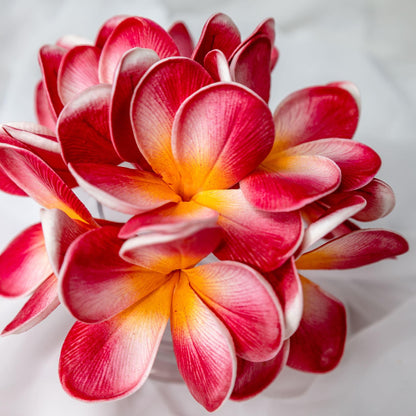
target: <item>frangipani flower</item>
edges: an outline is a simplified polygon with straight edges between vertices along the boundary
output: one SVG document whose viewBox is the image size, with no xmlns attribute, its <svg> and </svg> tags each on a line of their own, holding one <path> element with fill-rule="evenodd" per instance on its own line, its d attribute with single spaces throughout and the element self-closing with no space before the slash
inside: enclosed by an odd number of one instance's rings
<svg viewBox="0 0 416 416">
<path fill-rule="evenodd" d="M 84 322 L 77 322 L 70 331 L 63 345 L 60 366 L 60 375 L 64 388 L 72 395 L 85 400 L 101 400 L 118 398 L 131 393 L 142 385 L 148 376 L 166 325 L 170 318 L 173 345 L 179 369 L 193 396 L 210 411 L 214 410 L 232 393 L 236 372 L 236 355 L 252 361 L 261 361 L 275 357 L 282 345 L 284 329 L 280 305 L 269 284 L 255 271 L 244 264 L 227 261 L 194 266 L 211 252 L 220 241 L 221 235 L 218 228 L 208 228 L 204 223 L 201 230 L 193 226 L 175 233 L 156 236 L 152 233 L 139 236 L 126 242 L 117 238 L 118 228 L 105 227 L 88 232 L 77 239 L 68 249 L 60 274 L 62 300 L 75 317 Z"/>
</svg>

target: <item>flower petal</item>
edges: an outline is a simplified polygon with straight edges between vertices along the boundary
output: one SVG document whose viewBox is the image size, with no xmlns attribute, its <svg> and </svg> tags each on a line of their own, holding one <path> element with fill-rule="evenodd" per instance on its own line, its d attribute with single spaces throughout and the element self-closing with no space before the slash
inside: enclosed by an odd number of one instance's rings
<svg viewBox="0 0 416 416">
<path fill-rule="evenodd" d="M 27 228 L 12 240 L 0 256 L 0 293 L 2 296 L 13 297 L 25 295 L 31 292 L 44 280 L 52 273 L 47 254 L 41 224 L 38 223 Z"/>
<path fill-rule="evenodd" d="M 182 271 L 188 278 L 192 288 L 204 302 L 222 321 L 230 332 L 233 338 L 237 355 L 251 361 L 265 361 L 274 357 L 282 346 L 284 330 L 283 314 L 279 303 L 272 289 L 262 276 L 253 269 L 241 263 L 226 261 L 203 265 Z"/>
<path fill-rule="evenodd" d="M 266 279 L 271 285 L 279 300 L 283 310 L 283 314 L 285 322 L 285 329 L 284 338 L 287 339 L 291 337 L 298 327 L 302 316 L 303 308 L 303 294 L 300 280 L 294 261 L 293 257 L 280 267 L 272 272 L 264 273 L 263 274 Z"/>
<path fill-rule="evenodd" d="M 325 244 L 313 250 L 303 254 L 296 262 L 298 269 L 346 269 L 359 267 L 402 254 L 408 251 L 408 244 L 404 238 L 397 234 L 386 230 L 371 229 L 354 231 L 332 240 Z"/>
<path fill-rule="evenodd" d="M 185 101 L 181 106 L 175 117 L 172 130 L 172 150 L 181 178 L 181 194 L 186 198 L 190 198 L 199 191 L 214 189 L 222 189 L 231 187 L 254 169 L 266 156 L 271 148 L 273 140 L 273 123 L 271 114 L 265 102 L 252 92 L 241 85 L 225 83 L 216 83 L 200 90 Z"/>
<path fill-rule="evenodd" d="M 301 280 L 304 294 L 304 310 L 301 322 L 298 329 L 290 340 L 290 351 L 288 361 L 289 366 L 295 369 L 308 372 L 319 373 L 327 372 L 333 369 L 339 362 L 343 354 L 346 336 L 346 312 L 342 303 L 334 297 L 309 280 L 301 276 Z"/>
<path fill-rule="evenodd" d="M 56 309 L 59 304 L 59 300 L 57 294 L 57 278 L 52 274 L 38 287 L 16 316 L 6 327 L 2 332 L 1 335 L 15 334 L 25 332 L 42 321 L 52 312 Z"/>
<path fill-rule="evenodd" d="M 115 76 L 115 81 L 113 85 L 112 95 L 110 107 L 110 125 L 112 141 L 117 153 L 123 160 L 138 164 L 141 166 L 148 168 L 149 166 L 143 157 L 137 146 L 133 132 L 130 119 L 130 105 L 134 90 L 140 80 L 144 74 L 159 58 L 155 52 L 149 49 L 135 48 L 125 53 L 126 54 L 122 57 Z"/>
<path fill-rule="evenodd" d="M 66 163 L 77 162 L 75 163 L 96 162 L 114 164 L 118 164 L 120 160 L 113 147 L 109 127 L 109 110 L 111 95 L 111 87 L 108 85 L 98 85 L 89 88 L 76 96 L 72 101 L 65 106 L 58 120 L 57 133 L 62 149 L 62 153 Z"/>
<path fill-rule="evenodd" d="M 77 322 L 69 332 L 62 348 L 59 369 L 60 379 L 64 388 L 70 395 L 83 400 L 109 400 L 123 397 L 137 390 L 146 380 L 149 374 L 164 331 L 169 318 L 172 292 L 172 284 L 165 284 L 141 302 L 111 319 L 97 324 L 88 324 Z"/>
<path fill-rule="evenodd" d="M 159 174 L 170 184 L 178 183 L 178 173 L 172 153 L 171 136 L 174 117 L 181 103 L 190 95 L 204 86 L 210 84 L 213 80 L 202 66 L 188 58 L 178 57 L 163 60 L 153 66 L 151 70 L 143 77 L 134 94 L 131 110 L 133 131 L 138 145 L 142 153 L 155 172 Z"/>
<path fill-rule="evenodd" d="M 112 227 L 104 227 L 87 232 L 77 239 L 69 248 L 60 271 L 60 293 L 62 302 L 77 319 L 87 323 L 103 321 L 112 317 L 150 294 L 166 282 L 167 277 L 163 274 L 146 271 L 121 259 L 118 253 L 123 241 L 117 238 L 118 228 Z"/>
<path fill-rule="evenodd" d="M 11 180 L 6 172 L 0 167 L 0 189 L 1 191 L 12 195 L 23 196 L 27 196 L 27 194 Z"/>
<path fill-rule="evenodd" d="M 274 116 L 276 135 L 274 151 L 279 151 L 301 143 L 319 139 L 336 137 L 343 138 L 351 138 L 357 127 L 359 115 L 359 109 L 355 99 L 346 89 L 331 85 L 327 86 L 317 86 L 304 89 L 294 92 L 281 102 L 275 111 Z"/>
<path fill-rule="evenodd" d="M 241 261 L 261 270 L 268 271 L 273 270 L 280 266 L 293 254 L 300 243 L 303 233 L 302 221 L 298 212 L 288 213 L 270 213 L 257 210 L 248 203 L 240 190 L 233 189 L 220 191 L 206 191 L 198 194 L 192 199 L 197 203 L 215 210 L 219 212 L 218 224 L 223 230 L 224 241 L 213 254 L 222 260 L 227 259 Z"/>
<path fill-rule="evenodd" d="M 136 47 L 144 48 L 154 50 L 161 59 L 171 56 L 177 56 L 179 52 L 173 40 L 164 29 L 154 22 L 149 19 L 136 17 L 131 17 L 123 20 L 116 26 L 103 47 L 99 64 L 99 79 L 104 83 L 113 83 L 116 68 L 124 53 L 129 50 Z"/>
<path fill-rule="evenodd" d="M 236 376 L 236 361 L 234 347 L 230 334 L 222 323 L 199 298 L 189 285 L 187 278 L 181 275 L 173 296 L 172 303 L 171 328 L 173 344 L 179 370 L 187 385 L 193 397 L 209 411 L 214 411 L 230 396 Z"/>
<path fill-rule="evenodd" d="M 101 50 L 97 47 L 86 45 L 81 45 L 70 49 L 66 55 L 63 58 L 59 68 L 57 83 L 58 92 L 61 100 L 64 105 L 70 101 L 77 94 L 89 87 L 99 84 L 98 75 L 98 64 Z"/>
<path fill-rule="evenodd" d="M 99 31 L 95 42 L 95 46 L 101 49 L 102 49 L 104 45 L 108 38 L 116 27 L 124 20 L 130 16 L 128 15 L 115 15 L 107 20 L 102 26 Z"/>
<path fill-rule="evenodd" d="M 57 117 L 55 113 L 50 104 L 46 89 L 43 81 L 40 81 L 37 85 L 35 91 L 35 110 L 37 118 L 39 123 L 49 128 L 54 130 L 56 125 Z"/>
<path fill-rule="evenodd" d="M 215 81 L 222 81 L 231 82 L 232 80 L 230 69 L 227 59 L 222 51 L 218 50 L 219 49 L 214 49 L 207 53 L 204 60 L 204 66 L 210 74 Z"/>
<path fill-rule="evenodd" d="M 193 53 L 192 58 L 203 65 L 206 54 L 213 49 L 218 49 L 222 51 L 226 57 L 228 59 L 241 41 L 239 30 L 232 20 L 226 15 L 221 13 L 217 13 L 210 18 L 205 24 L 198 42 Z"/>
<path fill-rule="evenodd" d="M 69 169 L 82 187 L 99 201 L 108 207 L 127 214 L 139 214 L 159 207 L 172 202 L 179 202 L 180 197 L 169 188 L 163 180 L 153 173 L 134 169 L 110 165 L 88 163 L 83 164 L 70 164 Z"/>
<path fill-rule="evenodd" d="M 191 223 L 178 232 L 164 233 L 147 233 L 128 240 L 124 243 L 120 250 L 120 256 L 125 260 L 144 268 L 158 272 L 168 274 L 175 270 L 192 267 L 210 254 L 218 245 L 221 239 L 221 230 L 217 227 L 205 228 L 205 222 L 199 224 L 195 223 Z"/>
<path fill-rule="evenodd" d="M 173 24 L 168 31 L 169 34 L 173 39 L 178 49 L 181 56 L 191 57 L 194 48 L 194 44 L 191 36 L 187 27 L 183 22 L 180 21 Z"/>
<path fill-rule="evenodd" d="M 287 340 L 277 355 L 273 358 L 267 361 L 261 362 L 253 362 L 237 357 L 237 375 L 236 380 L 232 394 L 230 398 L 236 401 L 245 400 L 251 398 L 260 393 L 273 382 L 284 367 L 288 358 L 289 348 L 289 340 Z"/>
<path fill-rule="evenodd" d="M 121 229 L 119 235 L 120 238 L 130 238 L 142 233 L 153 232 L 170 234 L 178 232 L 192 224 L 199 224 L 204 223 L 205 227 L 214 226 L 217 222 L 219 213 L 209 208 L 201 206 L 192 201 L 185 202 L 181 201 L 179 203 L 166 205 L 150 212 L 137 215 L 130 219 Z"/>
<path fill-rule="evenodd" d="M 341 179 L 340 169 L 334 162 L 327 158 L 319 156 L 302 155 L 286 156 L 281 155 L 274 160 L 269 158 L 261 164 L 259 168 L 240 182 L 240 187 L 248 201 L 256 208 L 267 211 L 279 211 L 284 212 L 296 210 L 332 192 L 339 186 Z"/>
<path fill-rule="evenodd" d="M 0 144 L 0 166 L 15 183 L 31 197 L 45 208 L 55 208 L 60 209 L 69 215 L 72 219 L 79 219 L 88 222 L 93 222 L 91 215 L 82 203 L 56 173 L 44 162 L 38 157 L 26 149 L 19 148 Z"/>
</svg>

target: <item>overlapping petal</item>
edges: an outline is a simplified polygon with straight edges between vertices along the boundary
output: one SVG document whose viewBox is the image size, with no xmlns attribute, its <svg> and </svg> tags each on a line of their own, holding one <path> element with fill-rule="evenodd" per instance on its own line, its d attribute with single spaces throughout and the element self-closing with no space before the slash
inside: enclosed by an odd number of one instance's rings
<svg viewBox="0 0 416 416">
<path fill-rule="evenodd" d="M 172 294 L 172 284 L 165 284 L 156 291 L 142 301 L 109 320 L 96 324 L 88 324 L 77 322 L 69 332 L 62 348 L 59 369 L 59 373 L 62 385 L 69 394 L 83 400 L 106 400 L 120 398 L 129 394 L 138 389 L 146 380 L 150 372 L 160 342 L 170 315 L 170 301 Z"/>
<path fill-rule="evenodd" d="M 196 294 L 190 286 L 187 278 L 181 274 L 172 299 L 171 330 L 174 350 L 180 372 L 194 398 L 209 411 L 215 411 L 231 394 L 236 374 L 236 358 L 232 338 L 224 325 Z"/>
<path fill-rule="evenodd" d="M 302 285 L 304 296 L 304 307 L 302 319 L 298 329 L 290 339 L 290 351 L 288 361 L 289 366 L 298 370 L 317 373 L 323 373 L 331 370 L 337 365 L 343 354 L 346 336 L 346 312 L 342 303 L 337 299 L 309 280 L 301 276 Z"/>
<path fill-rule="evenodd" d="M 186 25 L 180 21 L 175 23 L 169 28 L 168 32 L 175 42 L 178 48 L 180 55 L 187 57 L 191 57 L 192 53 L 194 49 L 194 45 L 193 40 Z"/>
<path fill-rule="evenodd" d="M 215 81 L 224 81 L 228 82 L 232 81 L 232 78 L 229 65 L 227 59 L 222 51 L 218 50 L 219 49 L 214 49 L 209 52 L 205 57 L 204 62 L 204 66 L 210 74 Z"/>
<path fill-rule="evenodd" d="M 37 85 L 35 91 L 35 110 L 37 118 L 40 124 L 45 126 L 51 129 L 55 128 L 57 117 L 54 111 L 51 106 L 47 93 L 46 88 L 43 81 L 40 81 Z"/>
<path fill-rule="evenodd" d="M 101 49 L 102 49 L 105 43 L 115 28 L 124 20 L 130 16 L 128 15 L 115 15 L 107 20 L 102 26 L 99 31 L 96 38 L 95 42 L 95 46 Z"/>
<path fill-rule="evenodd" d="M 262 276 L 253 269 L 241 263 L 224 261 L 199 266 L 182 271 L 188 278 L 192 288 L 204 302 L 224 323 L 232 335 L 237 353 L 240 357 L 252 361 L 265 361 L 274 357 L 282 346 L 284 330 L 283 314 L 279 303 L 272 289 Z"/>
<path fill-rule="evenodd" d="M 198 194 L 192 199 L 197 203 L 215 210 L 219 213 L 218 224 L 223 230 L 224 241 L 213 253 L 222 260 L 229 259 L 243 262 L 265 271 L 271 271 L 283 264 L 296 250 L 301 240 L 303 233 L 302 221 L 298 212 L 284 213 L 270 213 L 257 210 L 248 203 L 240 190 L 236 189 L 217 191 L 206 191 Z"/>
<path fill-rule="evenodd" d="M 271 114 L 265 102 L 249 90 L 237 84 L 217 83 L 200 90 L 190 97 L 183 103 L 175 117 L 172 130 L 172 151 L 181 179 L 181 187 L 180 192 L 187 200 L 200 191 L 212 189 L 224 189 L 232 186 L 253 170 L 264 159 L 271 149 L 273 138 L 273 123 Z"/>
</svg>

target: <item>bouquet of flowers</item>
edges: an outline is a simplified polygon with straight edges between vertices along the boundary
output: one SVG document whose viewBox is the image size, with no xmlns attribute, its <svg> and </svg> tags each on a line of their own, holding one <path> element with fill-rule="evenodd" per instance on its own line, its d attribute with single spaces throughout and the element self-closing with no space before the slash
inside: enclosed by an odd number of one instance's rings
<svg viewBox="0 0 416 416">
<path fill-rule="evenodd" d="M 30 296 L 2 335 L 24 332 L 40 322 L 61 303 L 77 319 L 63 343 L 58 372 L 64 389 L 74 397 L 89 401 L 117 399 L 132 393 L 146 382 L 168 322 L 178 368 L 193 397 L 211 412 L 229 398 L 239 400 L 250 398 L 269 386 L 285 365 L 301 371 L 320 373 L 332 370 L 342 358 L 346 336 L 346 313 L 343 303 L 301 274 L 305 270 L 355 268 L 405 253 L 409 247 L 403 237 L 387 230 L 361 228 L 359 224 L 385 217 L 395 205 L 392 188 L 376 177 L 382 160 L 372 148 L 352 139 L 358 123 L 360 108 L 359 92 L 351 82 L 338 82 L 306 88 L 287 96 L 272 113 L 268 105 L 272 71 L 278 59 L 273 18 L 263 22 L 244 41 L 230 17 L 217 13 L 206 22 L 196 46 L 184 23 L 177 22 L 167 31 L 146 17 L 116 16 L 103 23 L 94 42 L 69 35 L 39 49 L 39 60 L 42 77 L 36 88 L 35 104 L 38 123 L 4 123 L 0 129 L 0 189 L 9 194 L 30 197 L 41 205 L 40 222 L 22 231 L 0 255 L 0 294 L 7 297 Z M 71 189 L 79 186 L 107 208 L 127 215 L 123 223 L 93 216 Z"/>
</svg>

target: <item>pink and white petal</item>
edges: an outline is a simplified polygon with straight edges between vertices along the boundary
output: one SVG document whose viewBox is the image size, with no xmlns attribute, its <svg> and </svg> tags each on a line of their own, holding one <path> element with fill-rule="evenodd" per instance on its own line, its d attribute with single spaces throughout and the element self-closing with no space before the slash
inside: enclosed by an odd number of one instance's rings
<svg viewBox="0 0 416 416">
<path fill-rule="evenodd" d="M 298 256 L 322 238 L 324 237 L 364 208 L 366 204 L 366 200 L 360 195 L 350 195 L 352 196 L 347 196 L 325 212 L 321 217 L 309 225 L 306 229 L 302 243 L 298 251 Z"/>
<path fill-rule="evenodd" d="M 338 82 L 333 82 L 326 85 L 331 86 L 333 86 L 342 88 L 349 92 L 352 95 L 356 102 L 358 108 L 361 113 L 361 98 L 359 90 L 356 85 L 351 82 L 347 81 L 336 81 Z"/>
<path fill-rule="evenodd" d="M 219 213 L 218 224 L 223 230 L 224 242 L 213 252 L 220 260 L 233 260 L 240 261 L 264 271 L 271 271 L 282 265 L 289 257 L 293 255 L 300 243 L 303 235 L 303 227 L 299 212 L 285 213 L 270 213 L 257 210 L 248 203 L 240 190 L 236 189 L 217 191 L 206 191 L 198 194 L 192 199 L 197 203 L 215 210 Z"/>
<path fill-rule="evenodd" d="M 236 380 L 232 394 L 230 398 L 232 400 L 239 401 L 251 398 L 259 394 L 273 382 L 285 366 L 288 357 L 290 345 L 288 340 L 286 340 L 278 354 L 273 358 L 267 361 L 261 362 L 253 362 L 237 357 L 237 375 Z"/>
<path fill-rule="evenodd" d="M 66 213 L 72 218 L 81 220 L 87 222 L 93 222 L 91 215 L 82 203 L 60 177 L 41 159 L 28 150 L 6 145 L 0 145 L 0 167 L 9 177 L 19 187 L 42 206 L 49 209 L 54 208 L 60 209 Z"/>
<path fill-rule="evenodd" d="M 191 287 L 209 308 L 220 318 L 232 335 L 237 355 L 244 359 L 257 362 L 272 359 L 278 352 L 282 346 L 284 331 L 284 319 L 280 304 L 272 288 L 262 276 L 253 269 L 241 263 L 226 261 L 222 261 L 199 266 L 182 271 L 188 277 Z"/>
<path fill-rule="evenodd" d="M 176 57 L 163 60 L 154 65 L 150 71 L 143 77 L 134 94 L 132 103 L 131 112 L 133 131 L 138 145 L 142 153 L 155 172 L 161 175 L 170 184 L 176 184 L 178 180 L 177 168 L 172 153 L 171 137 L 173 121 L 179 107 L 184 100 L 199 89 L 213 82 L 212 78 L 202 66 L 188 58 L 182 57 Z"/>
<path fill-rule="evenodd" d="M 70 165 L 69 169 L 78 182 L 80 186 L 100 202 L 106 206 L 120 212 L 135 215 L 155 209 L 171 202 L 179 202 L 180 198 L 165 182 L 152 172 L 149 172 L 117 166 L 91 163 Z"/>
<path fill-rule="evenodd" d="M 191 57 L 192 53 L 194 49 L 194 43 L 189 31 L 186 25 L 182 21 L 175 22 L 169 29 L 168 33 L 173 39 L 178 49 L 181 56 Z"/>
<path fill-rule="evenodd" d="M 218 50 L 219 49 L 214 49 L 207 53 L 204 60 L 204 66 L 209 73 L 215 81 L 220 81 L 231 82 L 232 80 L 230 69 L 227 59 L 222 51 Z"/>
<path fill-rule="evenodd" d="M 265 35 L 257 35 L 238 50 L 231 61 L 230 68 L 233 80 L 246 86 L 258 94 L 264 101 L 268 102 L 270 96 L 271 76 L 271 55 L 272 45 L 269 38 Z"/>
<path fill-rule="evenodd" d="M 4 329 L 1 334 L 3 336 L 11 334 L 16 334 L 24 332 L 30 329 L 45 319 L 51 313 L 56 309 L 59 304 L 59 300 L 57 294 L 57 280 L 54 274 L 52 274 L 38 287 L 16 316 Z"/>
<path fill-rule="evenodd" d="M 135 48 L 125 53 L 122 58 L 116 72 L 115 81 L 113 85 L 111 102 L 110 107 L 110 128 L 112 141 L 116 151 L 122 160 L 138 164 L 149 170 L 149 166 L 143 157 L 136 143 L 131 124 L 130 117 L 130 105 L 134 90 L 140 80 L 146 71 L 155 63 L 159 60 L 158 54 L 150 49 Z"/>
<path fill-rule="evenodd" d="M 42 80 L 37 85 L 35 91 L 35 110 L 37 118 L 39 123 L 49 128 L 54 130 L 56 125 L 57 117 L 55 113 L 50 104 L 46 89 Z"/>
<path fill-rule="evenodd" d="M 408 243 L 403 237 L 397 234 L 386 230 L 378 229 L 367 229 L 354 231 L 332 240 L 325 244 L 313 250 L 303 254 L 296 262 L 297 269 L 347 269 L 359 267 L 366 265 L 388 258 L 393 258 L 408 251 Z"/>
<path fill-rule="evenodd" d="M 60 293 L 61 301 L 78 320 L 89 323 L 100 322 L 112 317 L 144 298 L 153 292 L 167 281 L 166 275 L 147 271 L 124 261 L 118 254 L 123 241 L 117 238 L 118 228 L 112 227 L 103 227 L 85 233 L 74 241 L 69 247 L 60 271 Z"/>
<path fill-rule="evenodd" d="M 39 51 L 38 57 L 40 66 L 42 72 L 42 76 L 46 94 L 51 107 L 53 111 L 54 116 L 58 117 L 63 107 L 63 105 L 58 93 L 57 82 L 59 67 L 64 56 L 67 52 L 67 50 L 57 45 L 44 45 Z"/>
<path fill-rule="evenodd" d="M 6 172 L 0 167 L 0 190 L 4 192 L 12 195 L 21 196 L 27 196 L 27 194 L 11 180 Z"/>
<path fill-rule="evenodd" d="M 62 265 L 64 258 L 69 247 L 76 238 L 95 227 L 93 225 L 71 219 L 69 216 L 62 211 L 57 209 L 51 209 L 49 210 L 41 210 L 41 222 L 45 246 L 48 256 L 49 262 L 55 275 L 59 276 L 59 271 Z"/>
<path fill-rule="evenodd" d="M 58 73 L 57 84 L 58 92 L 61 100 L 64 105 L 74 98 L 79 93 L 89 87 L 99 84 L 98 75 L 98 64 L 101 51 L 97 47 L 86 45 L 82 45 L 72 48 L 63 58 Z"/>
<path fill-rule="evenodd" d="M 65 106 L 58 120 L 57 133 L 62 150 L 63 157 L 66 163 L 77 162 L 75 163 L 97 162 L 101 163 L 116 164 L 120 163 L 120 158 L 116 153 L 112 144 L 109 126 L 109 112 L 111 97 L 111 86 L 107 85 L 97 85 L 91 87 L 79 94 L 69 103 Z"/>
<path fill-rule="evenodd" d="M 277 152 L 302 143 L 324 138 L 340 137 L 348 139 L 352 137 L 358 125 L 359 111 L 355 98 L 344 88 L 336 86 L 315 86 L 294 92 L 281 102 L 274 112 L 274 118 L 276 130 L 276 136 L 274 148 Z"/>
<path fill-rule="evenodd" d="M 262 274 L 271 285 L 280 302 L 283 312 L 285 327 L 284 339 L 289 339 L 298 328 L 303 312 L 303 295 L 300 279 L 292 256 L 287 262 L 274 271 Z"/>
<path fill-rule="evenodd" d="M 115 15 L 107 20 L 102 26 L 99 31 L 96 38 L 95 45 L 97 47 L 101 49 L 105 46 L 104 45 L 108 38 L 116 27 L 124 20 L 129 17 L 131 16 L 127 15 Z"/>
<path fill-rule="evenodd" d="M 192 58 L 201 64 L 203 64 L 206 54 L 213 49 L 218 49 L 223 52 L 227 59 L 231 56 L 233 52 L 241 42 L 241 38 L 239 30 L 232 20 L 226 15 L 221 13 L 217 13 L 208 19 L 204 26 L 197 44 L 192 55 Z"/>
<path fill-rule="evenodd" d="M 323 373 L 332 370 L 339 362 L 343 354 L 347 330 L 346 323 L 346 312 L 343 305 L 340 301 L 317 285 L 302 276 L 301 279 L 304 296 L 304 309 L 302 319 L 298 329 L 290 339 L 290 350 L 287 365 L 297 370 L 315 373 Z"/>
<path fill-rule="evenodd" d="M 253 92 L 239 84 L 221 83 L 215 83 L 200 90 L 187 99 L 181 106 L 175 117 L 172 129 L 172 151 L 181 179 L 181 193 L 185 199 L 190 199 L 196 193 L 204 190 L 229 188 L 238 182 L 258 166 L 268 154 L 272 146 L 274 130 L 272 116 L 266 103 Z"/>
<path fill-rule="evenodd" d="M 179 232 L 193 224 L 197 225 L 202 223 L 206 227 L 211 227 L 216 225 L 218 217 L 218 212 L 209 208 L 201 206 L 192 201 L 180 201 L 180 202 L 163 206 L 150 212 L 137 215 L 128 220 L 122 227 L 119 234 L 119 238 L 130 238 L 139 234 L 152 232 L 169 234 Z"/>
<path fill-rule="evenodd" d="M 358 189 L 368 184 L 376 175 L 381 165 L 381 160 L 378 154 L 371 148 L 361 143 L 346 139 L 332 138 L 334 139 L 325 139 L 317 140 L 295 146 L 283 153 L 288 156 L 293 155 L 319 155 L 330 159 L 336 163 L 341 170 L 342 180 L 339 189 L 343 191 L 349 191 Z"/>
<path fill-rule="evenodd" d="M 114 75 L 118 64 L 125 52 L 136 47 L 144 48 L 154 50 L 161 59 L 173 56 L 177 56 L 179 53 L 174 41 L 164 29 L 154 22 L 149 19 L 138 17 L 131 17 L 125 19 L 118 24 L 108 38 L 102 50 L 99 66 L 99 78 L 101 82 L 113 84 L 114 79 Z"/>
<path fill-rule="evenodd" d="M 31 292 L 40 284 L 52 273 L 47 254 L 41 224 L 38 223 L 27 228 L 14 238 L 0 255 L 0 295 L 8 297 L 15 297 L 25 295 Z"/>
<path fill-rule="evenodd" d="M 62 348 L 59 366 L 59 373 L 61 382 L 67 393 L 74 397 L 88 401 L 107 400 L 120 398 L 129 395 L 141 387 L 148 377 L 152 366 L 164 331 L 169 318 L 173 284 L 165 284 L 155 292 L 137 304 L 109 320 L 96 324 L 75 323 L 67 335 Z"/>
<path fill-rule="evenodd" d="M 240 183 L 240 188 L 249 202 L 256 208 L 267 211 L 282 212 L 292 211 L 301 208 L 310 203 L 327 195 L 337 189 L 341 181 L 341 173 L 339 167 L 331 160 L 322 156 L 308 155 L 301 155 L 287 156 L 280 153 L 280 157 L 270 158 L 251 174 L 245 177 Z"/>
<path fill-rule="evenodd" d="M 181 274 L 172 299 L 171 325 L 172 339 L 179 370 L 187 385 L 193 397 L 209 411 L 214 411 L 229 397 L 232 391 L 236 375 L 236 358 L 232 338 L 224 325 L 196 294 L 190 286 L 187 278 Z"/>
</svg>

